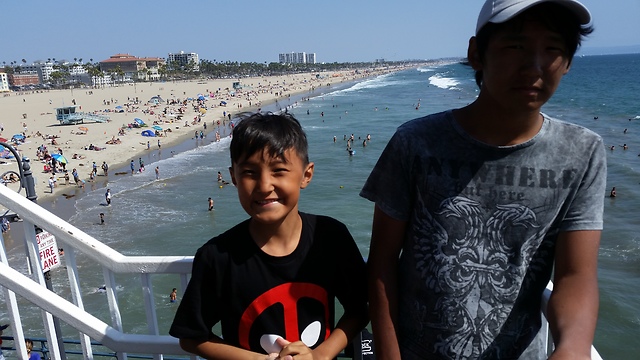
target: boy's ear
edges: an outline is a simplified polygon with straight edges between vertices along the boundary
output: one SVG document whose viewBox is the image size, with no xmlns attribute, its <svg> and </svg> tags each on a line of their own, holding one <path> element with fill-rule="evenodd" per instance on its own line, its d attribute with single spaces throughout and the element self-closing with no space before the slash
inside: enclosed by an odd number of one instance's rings
<svg viewBox="0 0 640 360">
<path fill-rule="evenodd" d="M 233 184 L 235 186 L 237 186 L 236 180 L 234 175 L 233 166 L 230 166 L 229 169 L 230 176 Z"/>
<path fill-rule="evenodd" d="M 303 177 L 300 186 L 301 189 L 305 189 L 310 182 L 313 176 L 314 168 L 314 163 L 310 162 L 305 168 L 303 173 Z"/>
<path fill-rule="evenodd" d="M 477 44 L 477 40 L 475 36 L 474 36 L 469 39 L 467 58 L 469 63 L 475 71 L 481 70 L 482 64 L 478 51 Z"/>
</svg>

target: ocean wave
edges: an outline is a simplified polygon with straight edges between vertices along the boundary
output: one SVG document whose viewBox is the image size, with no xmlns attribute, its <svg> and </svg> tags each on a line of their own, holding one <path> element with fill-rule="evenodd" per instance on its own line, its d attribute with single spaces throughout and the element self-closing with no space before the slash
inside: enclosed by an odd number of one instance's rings
<svg viewBox="0 0 640 360">
<path fill-rule="evenodd" d="M 429 80 L 430 84 L 443 89 L 456 90 L 458 85 L 460 84 L 460 80 L 453 78 L 444 76 L 443 74 L 437 74 L 430 77 L 429 76 Z"/>
</svg>

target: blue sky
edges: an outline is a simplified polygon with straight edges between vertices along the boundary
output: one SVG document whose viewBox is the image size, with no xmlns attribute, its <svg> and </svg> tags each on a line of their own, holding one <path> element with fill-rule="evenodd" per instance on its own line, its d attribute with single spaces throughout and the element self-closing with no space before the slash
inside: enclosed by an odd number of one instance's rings
<svg viewBox="0 0 640 360">
<path fill-rule="evenodd" d="M 2 20 L 3 40 L 0 44 L 0 62 L 45 60 L 51 58 L 72 60 L 76 58 L 99 61 L 117 53 L 127 53 L 140 57 L 167 57 L 168 52 L 197 52 L 201 59 L 224 61 L 274 62 L 282 52 L 316 52 L 318 62 L 346 62 L 369 61 L 380 58 L 389 60 L 428 59 L 465 56 L 468 38 L 474 33 L 477 14 L 484 1 L 478 0 L 323 0 L 319 1 L 289 0 L 165 1 L 111 0 L 107 1 L 75 0 L 49 1 L 21 0 L 3 2 Z M 592 13 L 596 31 L 584 44 L 583 53 L 640 52 L 640 0 L 582 0 Z"/>
</svg>

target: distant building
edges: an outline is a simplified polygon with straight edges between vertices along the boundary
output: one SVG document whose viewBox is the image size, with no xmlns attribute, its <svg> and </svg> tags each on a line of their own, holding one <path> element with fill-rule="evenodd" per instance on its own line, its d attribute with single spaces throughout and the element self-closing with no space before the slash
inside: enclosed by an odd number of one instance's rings
<svg viewBox="0 0 640 360">
<path fill-rule="evenodd" d="M 8 81 L 10 86 L 36 85 L 41 84 L 39 74 L 32 72 L 22 72 L 20 73 L 8 74 Z"/>
<path fill-rule="evenodd" d="M 20 74 L 30 73 L 34 73 L 38 75 L 39 79 L 39 83 L 48 83 L 50 79 L 50 75 L 54 72 L 54 63 L 50 61 L 45 62 L 41 61 L 37 61 L 30 65 L 20 65 Z"/>
<path fill-rule="evenodd" d="M 193 71 L 199 71 L 199 57 L 197 53 L 185 53 L 183 50 L 178 53 L 168 53 L 168 63 L 170 67 L 172 64 L 176 63 L 183 69 L 187 69 L 191 66 L 193 66 Z"/>
<path fill-rule="evenodd" d="M 284 64 L 299 64 L 299 63 L 303 64 L 307 63 L 308 64 L 316 64 L 316 53 L 310 53 L 308 54 L 304 52 L 293 52 L 291 53 L 279 53 L 279 63 Z"/>
<path fill-rule="evenodd" d="M 99 69 L 105 73 L 110 73 L 119 68 L 124 72 L 122 79 L 118 78 L 118 81 L 122 81 L 126 82 L 136 80 L 148 80 L 155 81 L 161 79 L 158 71 L 160 66 L 165 63 L 165 60 L 161 58 L 140 58 L 127 54 L 116 54 L 107 59 L 99 62 Z"/>
<path fill-rule="evenodd" d="M 8 92 L 9 90 L 9 86 L 8 77 L 6 73 L 2 72 L 0 72 L 0 92 Z"/>
<path fill-rule="evenodd" d="M 314 53 L 309 53 L 307 54 L 306 55 L 306 63 L 309 64 L 316 64 L 316 54 Z"/>
</svg>

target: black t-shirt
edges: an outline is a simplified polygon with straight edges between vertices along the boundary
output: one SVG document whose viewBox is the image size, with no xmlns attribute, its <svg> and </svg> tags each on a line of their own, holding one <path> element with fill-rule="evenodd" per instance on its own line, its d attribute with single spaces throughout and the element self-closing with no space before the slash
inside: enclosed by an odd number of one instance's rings
<svg viewBox="0 0 640 360">
<path fill-rule="evenodd" d="M 346 312 L 366 315 L 367 305 L 365 263 L 352 237 L 344 224 L 332 218 L 300 213 L 303 225 L 299 244 L 291 254 L 281 257 L 270 256 L 260 250 L 249 234 L 249 219 L 209 241 L 198 250 L 194 259 L 191 279 L 183 297 L 170 330 L 171 335 L 178 338 L 187 338 L 205 341 L 212 336 L 211 327 L 221 321 L 222 336 L 229 344 L 265 354 L 274 350 L 267 346 L 269 335 L 280 336 L 291 342 L 301 340 L 309 347 L 314 348 L 328 337 L 334 326 L 335 311 L 334 300 L 338 299 Z"/>
</svg>

